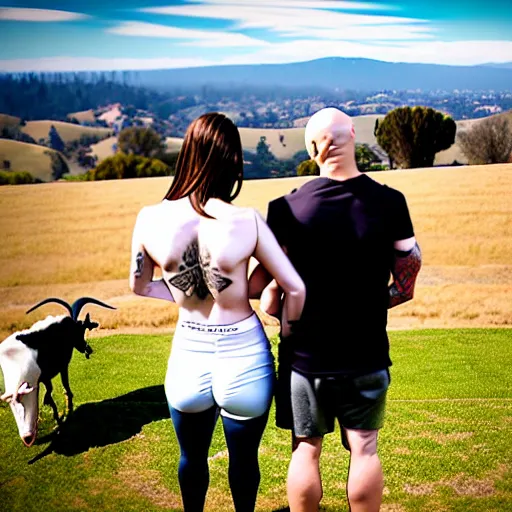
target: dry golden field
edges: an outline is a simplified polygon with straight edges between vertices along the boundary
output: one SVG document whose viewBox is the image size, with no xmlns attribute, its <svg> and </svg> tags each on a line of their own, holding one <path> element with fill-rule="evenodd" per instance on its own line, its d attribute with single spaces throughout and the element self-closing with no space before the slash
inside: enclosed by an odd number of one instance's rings
<svg viewBox="0 0 512 512">
<path fill-rule="evenodd" d="M 0 225 L 2 236 L 0 251 L 0 330 L 3 336 L 49 314 L 60 314 L 62 310 L 58 305 L 48 305 L 27 316 L 24 312 L 34 303 L 50 295 L 72 301 L 82 295 L 91 295 L 117 306 L 114 312 L 91 306 L 90 310 L 105 329 L 125 332 L 167 330 L 172 327 L 177 315 L 176 308 L 164 302 L 136 297 L 129 291 L 127 278 L 129 265 L 131 233 L 137 213 L 142 206 L 161 200 L 169 185 L 169 177 L 103 182 L 61 182 L 48 184 L 2 187 L 0 191 Z M 491 166 L 446 168 L 373 173 L 372 178 L 401 190 L 406 194 L 424 261 L 414 301 L 390 311 L 390 328 L 448 327 L 459 326 L 511 326 L 512 320 L 512 164 Z M 265 216 L 267 202 L 314 177 L 247 181 L 236 204 L 257 208 Z"/>
</svg>

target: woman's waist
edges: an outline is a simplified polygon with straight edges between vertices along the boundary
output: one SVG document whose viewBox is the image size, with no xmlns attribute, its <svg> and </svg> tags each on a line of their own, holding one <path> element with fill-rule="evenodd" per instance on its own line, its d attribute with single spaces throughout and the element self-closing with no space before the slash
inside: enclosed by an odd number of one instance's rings
<svg viewBox="0 0 512 512">
<path fill-rule="evenodd" d="M 208 307 L 201 307 L 201 304 L 180 304 L 179 318 L 177 324 L 185 322 L 190 322 L 199 324 L 203 326 L 214 327 L 231 326 L 239 323 L 251 317 L 254 312 L 248 300 L 246 301 L 240 300 L 235 304 L 224 304 L 224 301 L 217 300 Z M 241 324 L 239 327 L 242 328 Z"/>
<path fill-rule="evenodd" d="M 173 341 L 173 348 L 190 351 L 225 353 L 236 351 L 238 356 L 247 353 L 258 353 L 269 349 L 269 343 L 262 325 L 257 315 L 254 312 L 247 317 L 237 322 L 222 324 L 207 323 L 180 318 L 177 323 L 176 329 Z"/>
</svg>

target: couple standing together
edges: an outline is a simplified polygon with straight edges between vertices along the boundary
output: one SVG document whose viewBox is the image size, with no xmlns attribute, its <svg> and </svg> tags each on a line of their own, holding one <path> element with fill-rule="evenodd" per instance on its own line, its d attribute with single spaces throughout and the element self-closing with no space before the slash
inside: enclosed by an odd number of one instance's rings
<svg viewBox="0 0 512 512">
<path fill-rule="evenodd" d="M 177 163 L 175 176 L 163 202 L 141 209 L 133 231 L 130 287 L 137 295 L 177 302 L 180 308 L 164 387 L 181 452 L 178 475 L 185 512 L 203 511 L 209 481 L 208 450 L 219 413 L 222 420 L 229 456 L 229 481 L 236 512 L 253 512 L 260 480 L 258 449 L 267 421 L 272 398 L 276 398 L 276 426 L 292 431 L 292 452 L 286 487 L 291 512 L 318 510 L 322 489 L 319 465 L 323 436 L 333 431 L 335 419 L 340 423 L 343 445 L 351 452 L 347 492 L 351 512 L 380 510 L 384 478 L 377 452 L 377 434 L 383 423 L 390 362 L 386 326 L 388 309 L 412 298 L 416 276 L 422 263 L 404 195 L 358 172 L 355 160 L 355 133 L 351 118 L 335 108 L 326 108 L 311 117 L 304 133 L 307 151 L 320 167 L 320 177 L 269 204 L 267 222 L 253 209 L 231 205 L 243 185 L 243 153 L 237 127 L 223 114 L 209 113 L 197 118 L 187 130 Z M 261 298 L 261 309 L 278 318 L 281 325 L 277 380 L 269 341 L 250 303 L 250 298 Z M 248 278 L 250 257 L 259 262 Z M 159 268 L 163 277 L 155 279 L 154 268 Z"/>
</svg>

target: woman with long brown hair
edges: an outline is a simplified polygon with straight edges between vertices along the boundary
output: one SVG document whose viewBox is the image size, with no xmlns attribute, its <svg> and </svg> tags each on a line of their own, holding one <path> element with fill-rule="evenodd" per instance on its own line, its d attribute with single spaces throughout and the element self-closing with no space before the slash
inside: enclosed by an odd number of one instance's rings
<svg viewBox="0 0 512 512">
<path fill-rule="evenodd" d="M 188 129 L 177 161 L 175 177 L 163 201 L 143 208 L 139 213 L 133 233 L 130 285 L 135 294 L 176 302 L 180 308 L 170 356 L 165 384 L 166 394 L 181 453 L 178 474 L 185 512 L 203 511 L 209 481 L 208 452 L 215 424 L 220 411 L 229 454 L 229 480 L 236 512 L 253 511 L 260 479 L 258 449 L 268 417 L 275 377 L 273 356 L 261 323 L 251 307 L 248 292 L 248 265 L 251 257 L 257 259 L 275 279 L 285 293 L 282 320 L 282 335 L 289 333 L 293 322 L 299 320 L 305 300 L 304 284 L 262 218 L 254 209 L 238 207 L 231 204 L 239 193 L 243 182 L 243 158 L 239 131 L 224 114 L 210 113 L 197 118 Z M 162 279 L 154 279 L 155 267 L 161 268 Z"/>
</svg>

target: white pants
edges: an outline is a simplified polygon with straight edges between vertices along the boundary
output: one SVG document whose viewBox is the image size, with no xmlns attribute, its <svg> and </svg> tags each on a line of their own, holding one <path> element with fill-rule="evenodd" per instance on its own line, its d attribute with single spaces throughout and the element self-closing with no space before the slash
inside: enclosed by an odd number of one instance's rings
<svg viewBox="0 0 512 512">
<path fill-rule="evenodd" d="M 166 395 L 170 406 L 182 412 L 196 413 L 201 412 L 217 404 L 221 409 L 221 414 L 237 419 L 248 419 L 260 416 L 267 412 L 272 399 L 275 379 L 274 360 L 267 337 L 257 315 L 253 314 L 248 318 L 231 325 L 211 325 L 187 321 L 179 321 L 175 333 L 169 360 L 165 384 Z"/>
</svg>

